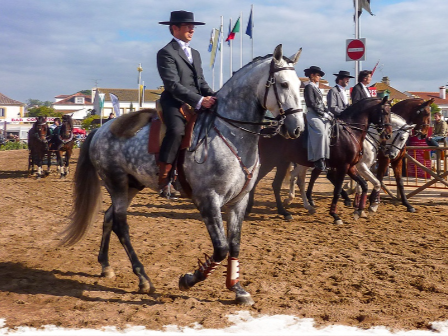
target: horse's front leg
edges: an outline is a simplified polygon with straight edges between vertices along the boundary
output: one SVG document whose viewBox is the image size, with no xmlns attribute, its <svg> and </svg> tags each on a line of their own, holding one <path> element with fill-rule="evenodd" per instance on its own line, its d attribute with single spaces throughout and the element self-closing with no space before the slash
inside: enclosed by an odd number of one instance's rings
<svg viewBox="0 0 448 336">
<path fill-rule="evenodd" d="M 332 202 L 330 208 L 330 214 L 334 219 L 334 224 L 340 225 L 344 223 L 343 222 L 337 213 L 337 205 L 338 201 L 342 188 L 347 169 L 347 165 L 345 165 L 337 170 L 333 171 L 332 169 L 327 176 L 329 180 L 333 183 L 334 187 L 333 197 Z"/>
<path fill-rule="evenodd" d="M 69 172 L 69 164 L 71 156 L 71 151 L 69 150 L 68 149 L 65 153 L 65 163 L 63 167 L 64 167 L 63 175 L 64 177 L 68 176 Z"/>
<path fill-rule="evenodd" d="M 57 166 L 58 172 L 60 176 L 60 178 L 64 178 L 63 171 L 63 159 L 62 155 L 60 151 L 56 151 L 56 156 Z"/>
<path fill-rule="evenodd" d="M 321 174 L 321 170 L 314 168 L 312 171 L 309 183 L 308 182 L 308 187 L 306 192 L 306 196 L 310 205 L 313 207 L 315 207 L 314 201 L 313 201 L 312 197 L 312 193 L 314 186 L 314 184 L 317 179 L 320 175 Z"/>
<path fill-rule="evenodd" d="M 310 213 L 308 214 L 315 214 L 316 211 L 313 205 L 310 204 L 307 197 L 305 185 L 306 178 L 306 174 L 309 168 L 309 167 L 305 166 L 301 166 L 299 165 L 295 168 L 298 170 L 297 173 L 297 185 L 300 191 L 303 204 L 304 208 Z"/>
<path fill-rule="evenodd" d="M 289 169 L 290 163 L 285 161 L 281 162 L 277 165 L 277 169 L 272 185 L 276 201 L 277 206 L 278 214 L 283 215 L 285 220 L 292 220 L 293 218 L 291 214 L 285 209 L 281 200 L 281 198 L 280 193 L 282 184 L 288 169 Z"/>
<path fill-rule="evenodd" d="M 356 166 L 351 166 L 348 171 L 349 176 L 361 187 L 362 191 L 360 197 L 359 195 L 359 200 L 358 204 L 355 204 L 355 208 L 354 215 L 355 219 L 358 219 L 360 217 L 367 217 L 363 210 L 364 210 L 366 204 L 368 187 L 367 183 L 359 174 L 357 170 Z"/>
<path fill-rule="evenodd" d="M 238 258 L 239 257 L 242 226 L 245 210 L 248 200 L 248 194 L 242 200 L 237 203 L 228 210 L 227 232 L 227 236 L 229 247 L 229 252 L 226 277 L 226 287 L 236 294 L 236 303 L 243 305 L 253 305 L 254 302 L 251 296 L 242 286 L 240 282 L 240 266 Z"/>
<path fill-rule="evenodd" d="M 298 177 L 298 166 L 297 166 L 290 172 L 289 187 L 289 191 L 288 198 L 284 199 L 283 203 L 286 206 L 290 205 L 295 197 L 295 187 L 296 181 Z"/>
<path fill-rule="evenodd" d="M 50 175 L 51 167 L 51 152 L 49 151 L 46 152 L 47 162 L 47 170 L 45 174 L 46 176 Z"/>
<path fill-rule="evenodd" d="M 399 191 L 402 203 L 407 209 L 407 211 L 413 213 L 416 211 L 414 207 L 410 204 L 406 196 L 406 194 L 404 188 L 402 176 L 402 167 L 403 161 L 401 157 L 400 157 L 391 162 L 392 169 L 393 169 L 398 191 Z"/>
<path fill-rule="evenodd" d="M 357 169 L 362 178 L 372 183 L 373 187 L 373 190 L 369 198 L 369 211 L 374 212 L 376 212 L 379 206 L 379 196 L 381 188 L 381 184 L 380 182 L 370 170 L 368 165 L 364 163 L 360 163 L 362 164 L 357 164 Z"/>
<path fill-rule="evenodd" d="M 194 198 L 194 201 L 198 208 L 204 221 L 213 245 L 214 250 L 212 256 L 205 254 L 205 261 L 198 260 L 198 268 L 192 273 L 187 273 L 181 276 L 179 280 L 179 289 L 185 291 L 189 289 L 199 282 L 203 281 L 211 275 L 214 271 L 227 256 L 229 249 L 223 225 L 220 204 L 218 197 L 213 192 L 201 194 L 203 196 Z"/>
</svg>

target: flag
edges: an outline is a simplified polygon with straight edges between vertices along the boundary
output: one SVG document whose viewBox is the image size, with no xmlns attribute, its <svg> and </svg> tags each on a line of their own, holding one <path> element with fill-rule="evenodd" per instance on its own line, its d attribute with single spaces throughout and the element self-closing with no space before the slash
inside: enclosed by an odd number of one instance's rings
<svg viewBox="0 0 448 336">
<path fill-rule="evenodd" d="M 122 114 L 121 113 L 119 105 L 119 100 L 117 96 L 111 93 L 110 92 L 110 97 L 116 117 L 118 117 Z"/>
<path fill-rule="evenodd" d="M 215 29 L 212 29 L 211 33 L 209 46 L 208 48 L 208 52 L 211 52 L 213 47 L 214 37 L 215 33 Z"/>
<path fill-rule="evenodd" d="M 95 93 L 94 101 L 93 105 L 94 109 L 91 111 L 91 115 L 100 115 L 101 113 L 101 101 L 98 88 L 97 90 L 96 88 Z"/>
<path fill-rule="evenodd" d="M 368 12 L 373 16 L 374 15 L 371 10 L 370 7 L 370 0 L 354 0 L 354 1 L 358 1 L 358 17 L 362 14 L 362 10 L 364 9 Z M 354 3 L 355 6 L 355 2 Z"/>
<path fill-rule="evenodd" d="M 139 87 L 139 107 L 141 108 L 143 103 L 144 87 L 144 86 L 140 84 Z"/>
<path fill-rule="evenodd" d="M 240 18 L 238 18 L 238 19 L 234 26 L 232 30 L 229 34 L 226 40 L 226 42 L 235 38 L 235 34 L 239 32 L 240 32 Z"/>
<path fill-rule="evenodd" d="M 221 32 L 214 28 L 214 38 L 213 45 L 211 53 L 210 67 L 213 68 L 214 66 L 217 50 L 218 46 L 218 42 L 220 33 Z"/>
<path fill-rule="evenodd" d="M 247 26 L 246 31 L 246 35 L 250 36 L 251 40 L 252 39 L 253 29 L 253 17 L 252 8 L 251 10 Z"/>
</svg>

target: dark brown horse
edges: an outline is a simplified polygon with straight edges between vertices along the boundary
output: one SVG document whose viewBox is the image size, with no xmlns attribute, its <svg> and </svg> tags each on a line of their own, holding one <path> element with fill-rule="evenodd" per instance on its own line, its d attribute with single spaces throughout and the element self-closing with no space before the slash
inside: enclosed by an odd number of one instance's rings
<svg viewBox="0 0 448 336">
<path fill-rule="evenodd" d="M 58 170 L 61 178 L 65 178 L 69 172 L 69 164 L 73 149 L 75 141 L 73 130 L 73 121 L 71 115 L 63 115 L 61 126 L 58 127 L 52 137 L 50 143 L 50 150 L 55 151 L 57 159 Z M 65 159 L 63 157 L 65 151 Z"/>
<path fill-rule="evenodd" d="M 432 99 L 425 101 L 419 98 L 415 99 L 409 99 L 401 101 L 392 106 L 391 111 L 405 119 L 407 124 L 415 124 L 414 133 L 420 138 L 425 138 L 428 132 L 431 112 L 431 104 L 435 101 Z M 380 151 L 378 155 L 378 164 L 377 177 L 379 181 L 382 181 L 390 164 L 393 170 L 398 190 L 401 196 L 402 205 L 406 206 L 408 212 L 415 212 L 415 208 L 408 202 L 404 189 L 402 178 L 402 167 L 403 159 L 406 153 L 406 145 L 401 151 L 399 155 L 392 160 L 390 158 Z M 370 196 L 370 202 L 375 201 L 379 203 L 379 194 L 374 190 Z"/>
<path fill-rule="evenodd" d="M 381 130 L 387 129 L 383 134 L 389 134 L 393 131 L 390 126 L 390 107 L 386 97 L 382 100 L 378 98 L 367 98 L 356 103 L 346 109 L 341 116 L 340 120 L 336 120 L 336 125 L 339 130 L 332 139 L 330 150 L 330 157 L 326 165 L 331 168 L 326 177 L 334 184 L 334 192 L 330 212 L 335 224 L 342 224 L 342 220 L 338 216 L 336 207 L 346 173 L 362 186 L 362 199 L 354 213 L 359 215 L 365 206 L 367 195 L 367 184 L 360 176 L 355 166 L 361 155 L 363 141 L 370 124 L 377 125 Z M 250 194 L 250 198 L 246 213 L 250 212 L 253 204 L 255 187 L 260 180 L 275 167 L 278 168 L 272 185 L 275 195 L 278 213 L 291 220 L 291 214 L 286 211 L 281 201 L 280 194 L 281 185 L 291 162 L 306 166 L 312 167 L 313 163 L 308 161 L 307 155 L 306 136 L 301 136 L 297 139 L 283 141 L 280 137 L 276 136 L 272 138 L 260 138 L 259 145 L 260 161 L 261 165 L 259 174 L 254 187 Z"/>
<path fill-rule="evenodd" d="M 28 171 L 29 176 L 34 173 L 34 166 L 37 165 L 36 177 L 39 179 L 48 175 L 49 175 L 50 166 L 49 162 L 50 158 L 48 150 L 48 139 L 50 134 L 48 125 L 45 116 L 39 116 L 28 133 L 29 162 Z M 47 172 L 44 173 L 42 167 L 45 156 L 47 156 L 48 164 Z"/>
</svg>

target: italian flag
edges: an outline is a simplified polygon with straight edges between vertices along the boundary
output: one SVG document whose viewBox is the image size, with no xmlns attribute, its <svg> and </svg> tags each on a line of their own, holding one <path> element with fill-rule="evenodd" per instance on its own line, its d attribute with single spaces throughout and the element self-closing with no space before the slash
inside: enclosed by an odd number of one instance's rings
<svg viewBox="0 0 448 336">
<path fill-rule="evenodd" d="M 229 40 L 233 40 L 235 38 L 235 34 L 239 32 L 240 32 L 240 18 L 238 18 L 238 19 L 234 26 L 232 30 L 229 34 L 226 40 L 227 43 Z"/>
</svg>

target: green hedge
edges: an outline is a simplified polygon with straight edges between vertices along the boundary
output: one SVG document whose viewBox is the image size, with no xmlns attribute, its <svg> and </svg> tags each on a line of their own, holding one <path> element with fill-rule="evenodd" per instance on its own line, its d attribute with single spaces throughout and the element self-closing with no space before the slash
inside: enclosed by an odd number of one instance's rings
<svg viewBox="0 0 448 336">
<path fill-rule="evenodd" d="M 15 142 L 9 141 L 2 145 L 0 147 L 0 151 L 11 150 L 24 149 L 28 149 L 28 147 L 26 143 L 24 142 Z"/>
</svg>

